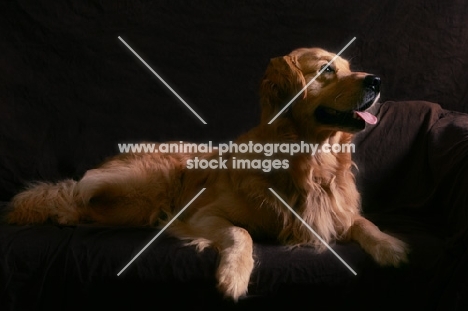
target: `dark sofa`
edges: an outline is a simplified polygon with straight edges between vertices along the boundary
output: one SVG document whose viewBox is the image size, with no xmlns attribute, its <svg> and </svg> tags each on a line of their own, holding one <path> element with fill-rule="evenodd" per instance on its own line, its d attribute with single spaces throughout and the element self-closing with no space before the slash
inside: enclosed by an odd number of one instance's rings
<svg viewBox="0 0 468 311">
<path fill-rule="evenodd" d="M 117 144 L 124 142 L 181 140 L 219 143 L 231 140 L 259 122 L 258 86 L 269 59 L 301 46 L 319 46 L 337 53 L 354 35 L 357 39 L 343 54 L 356 70 L 371 72 L 382 77 L 382 103 L 372 108 L 381 121 L 356 135 L 356 178 L 362 197 L 364 213 L 382 229 L 406 241 L 411 247 L 408 264 L 399 268 L 380 268 L 355 244 L 333 244 L 333 248 L 358 273 L 355 277 L 330 251 L 318 255 L 311 248 L 288 248 L 262 241 L 255 243 L 256 265 L 247 296 L 236 304 L 224 300 L 215 289 L 216 253 L 210 249 L 200 253 L 163 233 L 120 277 L 117 273 L 158 233 L 158 229 L 91 226 L 12 226 L 0 223 L 0 310 L 77 310 L 85 309 L 128 310 L 178 308 L 258 309 L 269 308 L 325 308 L 329 310 L 358 307 L 362 310 L 467 310 L 468 301 L 468 26 L 465 21 L 468 4 L 462 1 L 366 1 L 156 1 L 83 3 L 78 1 L 45 2 L 15 1 L 0 3 L 2 29 L 0 74 L 0 211 L 5 214 L 9 200 L 31 180 L 56 180 L 81 177 L 85 171 L 118 151 Z M 122 36 L 208 124 L 202 124 L 117 38 Z"/>
</svg>

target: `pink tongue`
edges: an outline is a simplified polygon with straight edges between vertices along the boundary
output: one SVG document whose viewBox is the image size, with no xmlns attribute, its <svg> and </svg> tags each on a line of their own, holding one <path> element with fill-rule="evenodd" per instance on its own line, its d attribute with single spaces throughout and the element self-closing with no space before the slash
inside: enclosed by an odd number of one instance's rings
<svg viewBox="0 0 468 311">
<path fill-rule="evenodd" d="M 377 117 L 368 112 L 362 111 L 355 111 L 356 114 L 367 123 L 372 124 L 376 124 L 378 121 Z"/>
</svg>

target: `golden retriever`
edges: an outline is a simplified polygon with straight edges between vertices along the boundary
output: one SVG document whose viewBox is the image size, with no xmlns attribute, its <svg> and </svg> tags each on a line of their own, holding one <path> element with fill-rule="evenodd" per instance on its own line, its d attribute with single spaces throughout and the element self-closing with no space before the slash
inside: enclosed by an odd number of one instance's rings
<svg viewBox="0 0 468 311">
<path fill-rule="evenodd" d="M 407 260 L 407 247 L 404 242 L 382 232 L 372 223 L 361 215 L 360 198 L 351 169 L 353 165 L 350 152 L 278 153 L 271 155 L 234 151 L 225 155 L 227 169 L 188 169 L 187 164 L 190 159 L 219 159 L 219 153 L 132 153 L 116 155 L 97 168 L 89 170 L 80 181 L 68 180 L 56 183 L 35 183 L 12 199 L 8 220 L 11 224 L 33 224 L 51 221 L 60 224 L 75 224 L 90 222 L 105 225 L 155 226 L 165 224 L 202 189 L 207 188 L 167 229 L 169 233 L 200 248 L 215 247 L 219 252 L 220 259 L 216 274 L 219 291 L 225 296 L 234 300 L 247 293 L 250 276 L 254 266 L 253 239 L 260 237 L 273 238 L 286 245 L 312 245 L 320 251 L 325 249 L 324 242 L 329 243 L 340 240 L 354 240 L 381 265 L 397 266 Z M 261 103 L 261 119 L 259 125 L 238 138 L 235 144 L 250 143 L 269 144 L 306 142 L 323 146 L 327 144 L 350 144 L 355 132 L 362 130 L 367 123 L 376 123 L 376 118 L 365 110 L 371 106 L 380 92 L 380 79 L 376 76 L 361 72 L 352 72 L 347 61 L 339 56 L 327 67 L 335 55 L 319 48 L 300 48 L 285 56 L 271 59 L 260 87 Z M 273 158 L 287 164 L 272 170 L 233 168 L 235 160 L 267 160 Z M 271 187 L 323 240 L 318 239 L 270 190 Z M 300 94 L 285 112 L 279 114 L 290 100 Z"/>
</svg>

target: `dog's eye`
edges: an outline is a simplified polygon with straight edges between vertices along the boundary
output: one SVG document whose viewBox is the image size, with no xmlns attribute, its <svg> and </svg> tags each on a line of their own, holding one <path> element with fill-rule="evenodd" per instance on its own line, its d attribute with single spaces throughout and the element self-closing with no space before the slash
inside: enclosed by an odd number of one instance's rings
<svg viewBox="0 0 468 311">
<path fill-rule="evenodd" d="M 327 67 L 326 68 L 327 64 L 325 64 L 321 66 L 320 71 L 324 70 L 322 71 L 325 72 L 335 72 L 335 69 L 331 66 L 333 65 L 330 65 Z"/>
</svg>

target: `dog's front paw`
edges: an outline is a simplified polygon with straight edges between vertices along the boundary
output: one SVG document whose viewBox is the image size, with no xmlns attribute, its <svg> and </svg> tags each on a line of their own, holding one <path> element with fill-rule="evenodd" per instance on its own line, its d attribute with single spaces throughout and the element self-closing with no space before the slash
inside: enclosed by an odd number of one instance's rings
<svg viewBox="0 0 468 311">
<path fill-rule="evenodd" d="M 254 265 L 254 261 L 252 257 L 230 256 L 228 254 L 227 258 L 222 258 L 217 271 L 218 289 L 226 298 L 236 301 L 242 296 L 247 294 L 250 277 Z"/>
<path fill-rule="evenodd" d="M 406 243 L 398 239 L 391 236 L 385 234 L 385 236 L 377 241 L 373 247 L 372 251 L 370 252 L 372 256 L 377 263 L 382 266 L 392 266 L 397 267 L 404 263 L 408 262 L 408 257 L 409 249 Z"/>
</svg>

